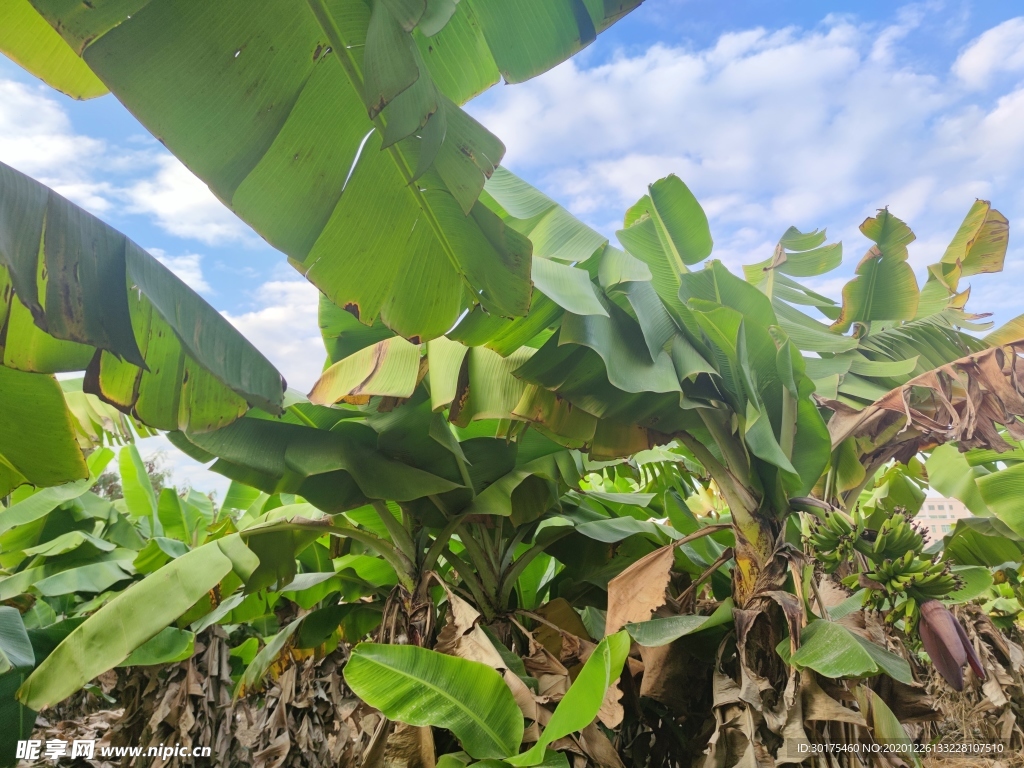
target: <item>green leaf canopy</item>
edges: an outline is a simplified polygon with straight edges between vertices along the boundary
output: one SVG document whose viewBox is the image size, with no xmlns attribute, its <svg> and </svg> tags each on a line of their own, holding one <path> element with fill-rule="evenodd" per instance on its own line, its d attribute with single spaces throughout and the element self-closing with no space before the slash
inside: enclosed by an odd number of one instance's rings
<svg viewBox="0 0 1024 768">
<path fill-rule="evenodd" d="M 265 237 L 334 302 L 369 323 L 379 316 L 400 335 L 421 341 L 444 334 L 464 310 L 478 304 L 498 316 L 524 316 L 531 306 L 530 243 L 476 200 L 503 156 L 504 145 L 457 106 L 504 77 L 512 83 L 533 77 L 575 53 L 639 1 L 526 0 L 417 3 L 353 0 L 285 0 L 253 12 L 247 0 L 205 3 L 129 1 L 95 9 L 54 0 L 33 0 L 33 5 L 123 103 L 223 201 Z"/>
</svg>

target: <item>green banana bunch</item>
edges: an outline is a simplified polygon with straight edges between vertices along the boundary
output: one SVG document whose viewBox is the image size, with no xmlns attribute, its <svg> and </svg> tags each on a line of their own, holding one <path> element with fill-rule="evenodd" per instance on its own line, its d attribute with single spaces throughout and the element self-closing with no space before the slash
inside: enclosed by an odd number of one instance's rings
<svg viewBox="0 0 1024 768">
<path fill-rule="evenodd" d="M 919 605 L 923 602 L 944 597 L 962 587 L 962 580 L 951 572 L 949 563 L 922 554 L 924 539 L 913 518 L 903 508 L 897 508 L 892 516 L 885 519 L 876 532 L 867 528 L 867 520 L 857 507 L 850 516 L 835 510 L 829 510 L 820 517 L 803 516 L 803 540 L 826 572 L 833 572 L 844 562 L 853 562 L 855 552 L 861 553 L 868 564 L 867 570 L 847 577 L 844 581 L 848 587 L 869 586 L 868 602 L 879 610 L 889 609 L 889 619 L 895 621 L 904 616 L 908 625 L 916 624 Z"/>
<path fill-rule="evenodd" d="M 894 558 L 902 556 L 909 552 L 914 553 L 920 553 L 925 542 L 922 535 L 912 520 L 904 510 L 897 510 L 895 514 L 883 521 L 876 534 L 873 542 L 863 539 L 858 542 L 858 551 L 875 561 Z"/>
<path fill-rule="evenodd" d="M 829 510 L 821 518 L 804 515 L 802 525 L 804 542 L 813 552 L 815 557 L 823 566 L 827 572 L 833 572 L 842 563 L 851 559 L 856 545 L 863 532 L 863 528 L 840 511 Z"/>
<path fill-rule="evenodd" d="M 932 598 L 945 597 L 948 593 L 962 587 L 960 578 L 951 573 L 949 562 L 916 557 L 915 552 L 909 549 L 903 557 L 894 559 L 887 559 L 874 563 L 874 570 L 866 573 L 867 578 L 884 586 L 891 595 L 909 592 L 923 598 Z"/>
<path fill-rule="evenodd" d="M 869 589 L 867 600 L 876 610 L 883 610 L 887 604 L 893 608 L 887 615 L 887 621 L 894 622 L 904 617 L 908 628 L 916 624 L 918 617 L 917 609 L 921 603 L 945 597 L 963 587 L 963 579 L 952 573 L 949 562 L 937 559 L 920 558 L 910 549 L 903 557 L 876 562 L 873 570 L 863 575 L 876 585 Z"/>
<path fill-rule="evenodd" d="M 863 565 L 841 581 L 851 589 L 866 588 L 865 607 L 883 613 L 887 623 L 899 627 L 908 634 L 918 634 L 945 679 L 959 691 L 962 686 L 962 667 L 969 653 L 960 646 L 969 644 L 952 615 L 939 600 L 964 587 L 963 579 L 952 572 L 950 563 L 940 559 L 942 555 L 928 556 L 923 554 L 924 538 L 916 523 L 904 508 L 898 508 L 874 530 L 868 527 L 869 521 L 857 507 L 849 517 L 840 511 L 828 510 L 819 517 L 803 515 L 802 530 L 804 543 L 827 572 L 833 572 L 844 562 Z M 975 673 L 983 677 L 983 671 L 972 661 Z"/>
</svg>

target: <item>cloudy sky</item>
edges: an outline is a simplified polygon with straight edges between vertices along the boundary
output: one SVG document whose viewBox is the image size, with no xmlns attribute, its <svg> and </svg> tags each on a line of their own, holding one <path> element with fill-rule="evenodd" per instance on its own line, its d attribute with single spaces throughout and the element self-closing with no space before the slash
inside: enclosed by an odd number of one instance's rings
<svg viewBox="0 0 1024 768">
<path fill-rule="evenodd" d="M 909 223 L 918 235 L 910 260 L 919 270 L 938 258 L 975 197 L 987 198 L 1015 224 L 1024 221 L 1024 19 L 1017 4 L 942 0 L 904 5 L 871 1 L 818 3 L 775 0 L 649 0 L 575 59 L 526 84 L 495 87 L 468 108 L 507 144 L 506 165 L 612 238 L 625 210 L 656 179 L 675 172 L 691 187 L 709 214 L 716 254 L 732 267 L 766 258 L 786 227 L 827 227 L 832 239 L 842 239 L 847 262 L 855 262 L 867 246 L 856 225 L 882 205 Z M 299 389 L 308 389 L 322 366 L 323 353 L 316 326 L 316 293 L 278 254 L 215 200 L 211 193 L 151 137 L 111 95 L 82 104 L 58 95 L 0 56 L 0 160 L 39 179 L 120 229 L 163 261 L 238 326 Z M 1024 276 L 1024 241 L 1012 233 L 1007 268 L 1001 277 L 975 279 L 970 307 L 1004 321 L 1024 311 L 1018 288 Z M 202 489 L 224 486 L 176 459 L 177 478 Z M 837 294 L 840 280 L 819 286 Z"/>
</svg>

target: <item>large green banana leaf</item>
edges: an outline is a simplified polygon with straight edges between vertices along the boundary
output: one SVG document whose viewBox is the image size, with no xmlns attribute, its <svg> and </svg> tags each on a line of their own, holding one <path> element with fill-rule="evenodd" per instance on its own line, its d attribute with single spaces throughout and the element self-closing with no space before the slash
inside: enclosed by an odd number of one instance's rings
<svg viewBox="0 0 1024 768">
<path fill-rule="evenodd" d="M 12 766 L 16 764 L 14 757 L 18 741 L 30 738 L 35 722 L 35 713 L 14 699 L 13 693 L 24 680 L 36 662 L 35 654 L 21 616 L 16 608 L 8 606 L 0 606 L 0 720 L 4 727 L 0 730 L 0 766 Z"/>
<path fill-rule="evenodd" d="M 457 106 L 504 77 L 513 83 L 535 76 L 577 52 L 640 0 L 483 0 L 398 2 L 383 0 L 285 0 L 253 12 L 245 0 L 225 2 L 127 0 L 78 7 L 58 0 L 33 0 L 33 5 L 125 105 L 223 201 L 265 237 L 334 302 L 368 323 L 378 317 L 402 336 L 424 340 L 444 334 L 464 310 L 479 304 L 495 316 L 524 316 L 531 306 L 530 242 L 506 226 L 476 198 L 505 153 L 502 143 Z"/>
<path fill-rule="evenodd" d="M 28 678 L 18 692 L 19 700 L 27 707 L 38 710 L 58 702 L 98 675 L 124 661 L 135 651 L 183 614 L 233 570 L 244 580 L 258 566 L 258 559 L 235 534 L 206 544 L 176 559 L 113 599 L 71 632 Z"/>
<path fill-rule="evenodd" d="M 311 500 L 330 505 L 330 511 L 339 511 L 363 505 L 370 499 L 387 499 L 405 501 L 452 490 L 458 487 L 458 483 L 391 459 L 376 448 L 378 434 L 370 427 L 352 420 L 338 421 L 329 430 L 259 418 L 243 418 L 231 426 L 209 433 L 171 436 L 176 444 L 199 460 L 208 460 L 214 456 L 221 458 L 214 469 L 269 493 L 296 492 Z"/>
<path fill-rule="evenodd" d="M 44 487 L 31 495 L 12 504 L 0 512 L 0 536 L 12 529 L 29 524 L 47 515 L 61 504 L 78 498 L 93 486 L 113 456 L 113 452 L 107 448 L 102 448 L 91 453 L 83 463 L 85 477 L 77 481 Z M 0 366 L 0 377 L 5 372 Z M 11 549 L 10 542 L 4 549 Z"/>
<path fill-rule="evenodd" d="M 268 361 L 217 312 L 162 265 L 120 233 L 27 176 L 0 163 L 0 325 L 4 330 L 3 365 L 20 370 L 47 373 L 87 369 L 85 389 L 135 414 L 149 425 L 166 430 L 184 426 L 201 431 L 229 424 L 252 404 L 276 411 L 283 400 L 284 380 Z"/>
<path fill-rule="evenodd" d="M 509 688 L 497 672 L 484 664 L 413 646 L 385 645 L 366 643 L 355 647 L 345 668 L 345 682 L 360 698 L 392 719 L 420 726 L 433 725 L 451 730 L 469 754 L 476 758 L 501 758 L 517 753 L 523 734 L 523 717 Z"/>
</svg>

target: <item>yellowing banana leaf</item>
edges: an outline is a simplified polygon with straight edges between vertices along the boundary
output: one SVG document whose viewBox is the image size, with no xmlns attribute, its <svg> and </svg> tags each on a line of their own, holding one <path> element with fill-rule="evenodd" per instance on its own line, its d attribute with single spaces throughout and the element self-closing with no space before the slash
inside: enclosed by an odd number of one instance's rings
<svg viewBox="0 0 1024 768">
<path fill-rule="evenodd" d="M 507 357 L 503 357 L 487 348 L 471 346 L 463 364 L 465 376 L 460 375 L 449 417 L 452 423 L 464 427 L 473 421 L 489 419 L 508 419 L 524 394 L 526 383 L 512 374 L 533 355 L 534 349 L 524 348 Z"/>
<path fill-rule="evenodd" d="M 328 405 L 344 400 L 348 402 L 367 402 L 370 396 L 387 396 L 405 398 L 411 397 L 417 384 L 421 358 L 418 345 L 412 344 L 400 337 L 392 337 L 360 350 L 330 366 L 317 381 L 309 395 L 310 403 Z"/>
<path fill-rule="evenodd" d="M 998 272 L 1002 270 L 1009 237 L 1009 223 L 1005 216 L 993 209 L 988 201 L 976 200 L 938 264 L 929 269 L 952 291 L 957 291 L 959 278 L 982 273 Z"/>
<path fill-rule="evenodd" d="M 379 321 L 369 325 L 360 322 L 354 315 L 332 303 L 322 292 L 319 296 L 318 317 L 321 333 L 330 363 L 336 363 L 367 347 L 395 336 L 394 332 Z"/>
<path fill-rule="evenodd" d="M 1020 315 L 1011 320 L 985 337 L 985 341 L 991 345 L 998 345 L 1005 344 L 1024 339 L 1024 315 Z"/>
<path fill-rule="evenodd" d="M 79 56 L 35 10 L 28 0 L 6 0 L 0 7 L 0 52 L 57 90 L 75 99 L 91 99 L 107 93 L 107 89 Z"/>
<path fill-rule="evenodd" d="M 248 665 L 234 689 L 233 697 L 236 701 L 239 697 L 258 689 L 266 675 L 289 643 L 296 630 L 300 628 L 303 622 L 301 618 L 290 623 L 279 632 L 273 636 Z"/>
<path fill-rule="evenodd" d="M 427 342 L 427 356 L 429 361 L 428 376 L 432 410 L 437 411 L 451 404 L 456 397 L 459 377 L 467 351 L 467 347 L 444 336 Z"/>
</svg>

